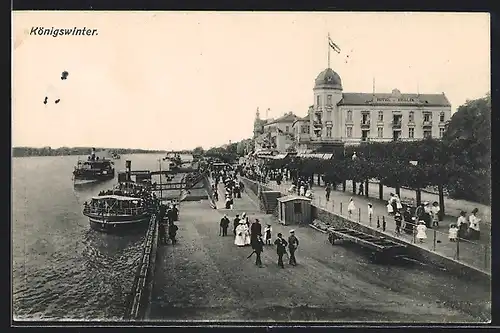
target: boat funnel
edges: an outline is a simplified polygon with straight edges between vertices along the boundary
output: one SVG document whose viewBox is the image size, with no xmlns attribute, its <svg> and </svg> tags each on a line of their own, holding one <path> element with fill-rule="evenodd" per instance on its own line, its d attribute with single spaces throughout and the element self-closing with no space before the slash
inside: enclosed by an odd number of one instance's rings
<svg viewBox="0 0 500 333">
<path fill-rule="evenodd" d="M 126 177 L 127 181 L 131 181 L 131 162 L 132 161 L 128 160 L 126 162 Z"/>
</svg>

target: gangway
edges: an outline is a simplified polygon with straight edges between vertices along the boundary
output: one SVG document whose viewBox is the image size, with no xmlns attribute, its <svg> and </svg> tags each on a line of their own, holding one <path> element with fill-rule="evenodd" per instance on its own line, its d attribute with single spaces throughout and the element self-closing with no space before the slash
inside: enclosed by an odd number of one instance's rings
<svg viewBox="0 0 500 333">
<path fill-rule="evenodd" d="M 406 249 L 406 245 L 401 243 L 396 242 L 384 237 L 371 235 L 366 233 L 351 229 L 343 228 L 328 228 L 327 230 L 329 242 L 334 246 L 336 240 L 344 240 L 359 245 L 364 248 L 368 249 L 375 253 L 376 259 L 394 257 L 403 254 Z"/>
</svg>

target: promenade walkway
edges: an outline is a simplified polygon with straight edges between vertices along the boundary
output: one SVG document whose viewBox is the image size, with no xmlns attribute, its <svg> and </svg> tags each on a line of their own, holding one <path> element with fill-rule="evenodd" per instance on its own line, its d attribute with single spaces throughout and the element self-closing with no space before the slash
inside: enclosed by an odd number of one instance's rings
<svg viewBox="0 0 500 333">
<path fill-rule="evenodd" d="M 418 246 L 440 254 L 446 257 L 454 259 L 482 271 L 491 272 L 491 262 L 490 258 L 491 254 L 491 237 L 485 237 L 486 231 L 482 230 L 482 240 L 472 242 L 467 240 L 461 240 L 458 242 L 451 242 L 448 238 L 448 232 L 449 224 L 456 222 L 456 218 L 448 216 L 440 224 L 439 228 L 427 229 L 427 239 L 422 243 L 416 243 L 413 235 L 403 233 L 397 236 L 407 242 L 414 243 Z M 388 234 L 395 235 L 395 222 L 392 216 L 388 216 L 385 202 L 376 199 L 355 195 L 347 188 L 346 192 L 335 190 L 331 192 L 329 201 L 326 200 L 326 193 L 323 187 L 317 186 L 313 186 L 313 203 L 326 210 L 348 217 L 347 208 L 351 196 L 356 204 L 356 212 L 351 218 L 361 223 L 377 227 L 377 219 L 380 225 L 380 230 Z M 270 181 L 264 185 L 286 194 L 291 185 L 291 181 L 285 182 L 278 186 L 275 181 Z M 370 221 L 368 217 L 368 203 L 372 203 L 374 212 L 374 218 Z M 385 231 L 383 231 L 383 222 L 384 218 L 386 223 Z"/>
<path fill-rule="evenodd" d="M 234 216 L 245 211 L 252 220 L 259 218 L 262 224 L 272 224 L 274 239 L 279 231 L 288 237 L 291 226 L 280 225 L 273 216 L 261 213 L 258 204 L 250 193 L 243 193 L 242 199 L 235 199 L 233 210 L 221 209 L 212 209 L 206 200 L 199 202 L 181 202 L 178 244 L 159 246 L 150 316 L 149 320 L 197 320 L 210 321 L 216 324 L 227 321 L 247 323 L 254 321 L 266 321 L 272 323 L 289 321 L 408 322 L 435 323 L 478 322 L 490 319 L 487 303 L 490 297 L 489 287 L 478 284 L 473 284 L 440 271 L 413 263 L 398 266 L 380 265 L 371 262 L 368 255 L 356 247 L 332 246 L 326 236 L 308 227 L 293 226 L 300 241 L 297 257 L 298 266 L 292 267 L 285 262 L 285 270 L 277 267 L 276 247 L 267 245 L 262 256 L 263 268 L 255 267 L 255 256 L 247 260 L 252 248 L 235 246 L 231 227 L 227 237 L 219 237 L 219 222 L 224 213 L 233 221 Z M 219 185 L 219 196 L 223 195 L 223 189 Z"/>
</svg>

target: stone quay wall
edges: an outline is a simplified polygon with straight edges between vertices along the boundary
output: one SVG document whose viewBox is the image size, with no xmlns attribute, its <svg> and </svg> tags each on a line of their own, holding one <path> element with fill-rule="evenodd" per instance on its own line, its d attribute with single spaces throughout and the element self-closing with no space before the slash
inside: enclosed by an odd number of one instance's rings
<svg viewBox="0 0 500 333">
<path fill-rule="evenodd" d="M 131 292 L 130 299 L 127 305 L 124 319 L 129 320 L 142 320 L 147 317 L 149 310 L 149 306 L 151 303 L 151 294 L 153 285 L 156 263 L 158 240 L 158 230 L 159 226 L 156 220 L 156 215 L 152 215 L 143 245 L 143 253 L 136 274 Z"/>
</svg>

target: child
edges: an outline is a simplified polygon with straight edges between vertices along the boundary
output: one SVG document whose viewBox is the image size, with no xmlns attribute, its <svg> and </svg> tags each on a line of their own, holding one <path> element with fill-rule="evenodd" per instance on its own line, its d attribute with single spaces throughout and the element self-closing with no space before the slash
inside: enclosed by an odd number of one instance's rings
<svg viewBox="0 0 500 333">
<path fill-rule="evenodd" d="M 400 235 L 401 233 L 402 217 L 398 210 L 397 212 L 396 210 L 395 217 L 396 229 L 395 231 L 397 235 Z"/>
<path fill-rule="evenodd" d="M 421 220 L 417 226 L 416 228 L 417 232 L 416 238 L 418 239 L 421 244 L 425 238 L 426 239 L 427 238 L 426 233 L 427 228 L 425 222 Z"/>
<path fill-rule="evenodd" d="M 264 236 L 265 244 L 267 245 L 271 245 L 272 231 L 271 225 L 269 224 L 268 223 L 264 230 Z"/>
<path fill-rule="evenodd" d="M 451 224 L 449 230 L 449 240 L 453 242 L 457 241 L 458 231 L 459 230 L 456 224 Z"/>
<path fill-rule="evenodd" d="M 356 209 L 356 207 L 354 203 L 353 198 L 350 198 L 350 201 L 347 208 L 349 217 L 350 219 L 352 215 L 355 211 Z"/>
<path fill-rule="evenodd" d="M 373 217 L 373 208 L 371 203 L 368 203 L 368 217 L 369 221 L 371 221 Z"/>
<path fill-rule="evenodd" d="M 389 200 L 387 205 L 386 208 L 387 206 L 387 211 L 389 215 L 392 215 L 394 211 L 394 209 L 392 205 L 391 200 Z"/>
</svg>

